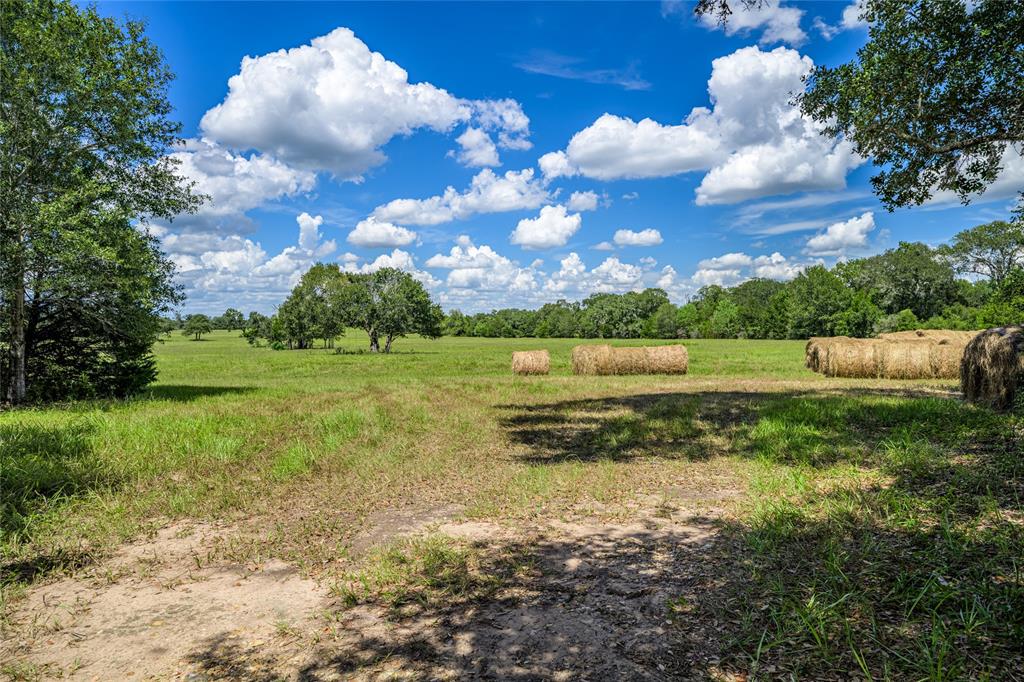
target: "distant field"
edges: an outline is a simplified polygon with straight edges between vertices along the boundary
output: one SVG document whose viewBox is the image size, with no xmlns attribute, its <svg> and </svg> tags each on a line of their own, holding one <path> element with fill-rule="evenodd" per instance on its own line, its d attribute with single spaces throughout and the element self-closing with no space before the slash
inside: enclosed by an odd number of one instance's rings
<svg viewBox="0 0 1024 682">
<path fill-rule="evenodd" d="M 98 562 L 120 543 L 180 519 L 238 523 L 240 541 L 224 552 L 235 561 L 277 556 L 335 586 L 354 570 L 379 572 L 338 592 L 354 602 L 383 598 L 381 566 L 359 556 L 359 539 L 383 509 L 457 509 L 457 518 L 493 522 L 520 534 L 542 521 L 590 517 L 628 522 L 642 510 L 707 516 L 716 530 L 697 570 L 664 608 L 667 621 L 686 626 L 662 636 L 686 650 L 711 649 L 722 654 L 714 669 L 724 674 L 762 669 L 809 678 L 836 668 L 863 677 L 947 679 L 1023 675 L 1024 610 L 1021 419 L 964 406 L 951 382 L 892 382 L 826 379 L 803 368 L 803 341 L 687 340 L 691 371 L 684 377 L 574 377 L 568 368 L 571 346 L 592 341 L 558 339 L 400 338 L 392 355 L 369 355 L 364 335 L 350 332 L 333 350 L 281 351 L 249 347 L 236 333 L 218 332 L 197 343 L 176 334 L 157 347 L 161 378 L 146 395 L 124 402 L 88 402 L 0 414 L 5 609 L 17 603 L 27 584 Z M 512 377 L 510 351 L 539 348 L 552 352 L 551 377 Z M 523 545 L 482 548 L 479 560 L 531 551 Z"/>
</svg>

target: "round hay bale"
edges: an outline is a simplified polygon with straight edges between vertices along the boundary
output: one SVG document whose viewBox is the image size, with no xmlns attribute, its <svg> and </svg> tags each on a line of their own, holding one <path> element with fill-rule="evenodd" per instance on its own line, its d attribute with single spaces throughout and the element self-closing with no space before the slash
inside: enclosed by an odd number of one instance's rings
<svg viewBox="0 0 1024 682">
<path fill-rule="evenodd" d="M 649 374 L 647 349 L 643 347 L 612 347 L 611 352 L 611 356 L 613 371 L 612 373 L 620 375 Z"/>
<path fill-rule="evenodd" d="M 935 342 L 923 337 L 912 340 L 905 340 L 895 341 L 882 339 L 874 343 L 878 366 L 878 377 L 888 379 L 925 379 L 933 377 L 931 349 L 937 346 Z"/>
<path fill-rule="evenodd" d="M 611 354 L 611 346 L 606 344 L 598 345 L 579 345 L 574 347 L 571 354 L 572 372 L 577 375 L 597 375 L 612 374 L 613 370 Z"/>
<path fill-rule="evenodd" d="M 1009 410 L 1024 390 L 1024 326 L 1010 326 L 986 330 L 977 334 L 964 350 L 960 371 L 961 387 L 966 399 L 972 402 L 986 405 L 998 410 Z"/>
<path fill-rule="evenodd" d="M 837 338 L 826 344 L 824 361 L 820 363 L 820 371 L 829 377 L 858 378 L 875 378 L 879 376 L 879 360 L 876 348 L 880 342 L 872 339 Z"/>
<path fill-rule="evenodd" d="M 512 373 L 518 375 L 547 375 L 550 370 L 550 358 L 548 350 L 535 350 L 533 351 L 518 351 L 512 353 Z"/>
<path fill-rule="evenodd" d="M 686 374 L 688 370 L 688 350 L 683 344 L 645 347 L 648 362 L 647 372 L 653 374 Z"/>
<path fill-rule="evenodd" d="M 850 338 L 845 336 L 840 336 L 836 337 L 811 337 L 808 342 L 805 348 L 805 366 L 815 372 L 823 372 L 825 359 L 829 345 L 835 341 Z"/>
<path fill-rule="evenodd" d="M 929 348 L 931 369 L 933 378 L 948 379 L 957 379 L 960 375 L 960 366 L 965 345 L 960 343 L 952 343 L 947 340 L 941 340 Z"/>
</svg>

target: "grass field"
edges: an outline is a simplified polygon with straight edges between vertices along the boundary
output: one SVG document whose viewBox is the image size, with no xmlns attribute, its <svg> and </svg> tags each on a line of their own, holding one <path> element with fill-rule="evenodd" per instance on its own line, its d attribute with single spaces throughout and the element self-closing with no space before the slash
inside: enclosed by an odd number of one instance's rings
<svg viewBox="0 0 1024 682">
<path fill-rule="evenodd" d="M 251 348 L 235 334 L 218 332 L 197 343 L 175 334 L 157 348 L 161 378 L 146 395 L 124 402 L 87 402 L 0 414 L 4 612 L 13 612 L 35 585 L 97 565 L 121 544 L 177 521 L 215 520 L 239 529 L 219 550 L 221 560 L 283 559 L 330 587 L 341 605 L 415 603 L 428 610 L 489 601 L 503 585 L 524 586 L 523 570 L 552 549 L 525 532 L 543 522 L 593 518 L 624 523 L 683 512 L 714 529 L 700 548 L 659 544 L 659 585 L 675 591 L 663 602 L 664 638 L 680 658 L 667 669 L 703 676 L 755 675 L 807 679 L 1008 679 L 1024 677 L 1024 547 L 1022 418 L 965 406 L 949 382 L 886 382 L 826 379 L 803 368 L 803 342 L 689 340 L 690 372 L 684 377 L 574 377 L 569 370 L 569 351 L 579 340 L 400 339 L 392 356 L 366 354 L 364 337 L 352 332 L 333 350 L 279 351 Z M 509 540 L 475 543 L 439 535 L 360 552 L 360 540 L 383 511 L 455 509 L 454 517 L 512 528 Z M 516 378 L 508 370 L 512 349 L 550 349 L 552 376 Z M 11 677 L 32 677 L 26 664 L 5 669 Z M 687 580 L 671 580 L 674 563 Z"/>
</svg>

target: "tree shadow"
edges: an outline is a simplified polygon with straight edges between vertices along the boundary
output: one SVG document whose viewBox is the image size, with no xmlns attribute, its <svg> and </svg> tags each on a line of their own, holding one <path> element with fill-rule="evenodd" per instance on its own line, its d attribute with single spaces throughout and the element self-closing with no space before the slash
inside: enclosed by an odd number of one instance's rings
<svg viewBox="0 0 1024 682">
<path fill-rule="evenodd" d="M 92 437 L 96 427 L 90 419 L 77 419 L 65 424 L 45 425 L 15 421 L 0 423 L 0 533 L 7 542 L 17 542 L 25 535 L 37 515 L 60 507 L 65 501 L 88 490 L 119 485 L 119 477 L 113 470 L 105 468 L 92 456 Z M 59 566 L 82 565 L 84 558 L 61 550 L 55 550 L 24 560 L 18 559 L 2 564 L 4 580 L 28 579 Z"/>
<path fill-rule="evenodd" d="M 255 391 L 253 387 L 237 386 L 211 386 L 164 384 L 157 384 L 149 387 L 139 395 L 138 399 L 145 400 L 165 400 L 177 402 L 188 402 L 204 398 L 228 395 L 239 395 Z"/>
<path fill-rule="evenodd" d="M 873 678 L 1024 679 L 1024 561 L 1024 419 L 972 406 L 926 389 L 840 388 L 815 391 L 651 394 L 535 405 L 507 405 L 502 422 L 521 462 L 531 463 L 734 455 L 763 462 L 761 482 L 742 517 L 729 525 L 711 560 L 718 572 L 699 591 L 692 632 L 707 631 L 707 623 L 717 623 L 723 634 L 721 656 L 735 672 L 817 679 L 838 670 Z M 677 436 L 690 432 L 689 443 Z"/>
<path fill-rule="evenodd" d="M 543 532 L 520 539 L 476 541 L 472 548 L 484 558 L 479 570 L 498 584 L 481 594 L 441 593 L 427 603 L 411 602 L 397 609 L 375 603 L 331 607 L 328 620 L 336 624 L 334 636 L 326 636 L 292 675 L 309 682 L 333 679 L 483 679 L 506 680 L 592 679 L 677 679 L 702 675 L 716 656 L 717 642 L 691 641 L 672 626 L 684 599 L 679 598 L 705 582 L 705 574 L 712 570 L 704 558 L 716 542 L 713 519 L 693 518 L 686 524 L 634 524 L 627 526 L 586 526 L 569 533 Z M 275 679 L 273 667 L 261 664 L 258 652 L 213 641 L 188 657 L 202 672 L 218 679 Z M 251 677 L 250 669 L 265 670 L 265 677 Z"/>
</svg>

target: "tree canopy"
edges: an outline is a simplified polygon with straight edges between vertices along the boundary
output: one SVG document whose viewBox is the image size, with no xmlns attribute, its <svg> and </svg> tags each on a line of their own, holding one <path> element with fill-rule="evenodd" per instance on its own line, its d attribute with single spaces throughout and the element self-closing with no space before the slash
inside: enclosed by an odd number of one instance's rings
<svg viewBox="0 0 1024 682">
<path fill-rule="evenodd" d="M 161 328 L 160 315 L 181 296 L 172 282 L 173 269 L 139 221 L 156 216 L 167 218 L 194 209 L 200 200 L 178 176 L 167 153 L 178 140 L 179 124 L 171 120 L 166 90 L 172 77 L 156 47 L 148 41 L 139 22 L 117 22 L 66 0 L 6 0 L 0 4 L 0 196 L 0 380 L 4 396 L 10 401 L 129 393 L 140 388 L 156 377 L 149 351 Z"/>
</svg>

